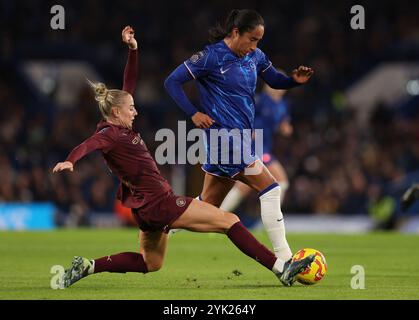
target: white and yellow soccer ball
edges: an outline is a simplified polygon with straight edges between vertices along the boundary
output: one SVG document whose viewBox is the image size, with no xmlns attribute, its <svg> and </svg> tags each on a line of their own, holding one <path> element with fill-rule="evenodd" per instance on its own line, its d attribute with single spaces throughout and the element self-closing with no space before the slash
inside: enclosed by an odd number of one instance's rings
<svg viewBox="0 0 419 320">
<path fill-rule="evenodd" d="M 327 271 L 327 265 L 326 260 L 323 254 L 319 251 L 315 249 L 309 248 L 304 248 L 295 253 L 292 259 L 292 262 L 300 260 L 310 255 L 315 255 L 315 259 L 307 269 L 297 275 L 297 281 L 305 285 L 311 285 L 315 284 L 324 278 Z"/>
</svg>

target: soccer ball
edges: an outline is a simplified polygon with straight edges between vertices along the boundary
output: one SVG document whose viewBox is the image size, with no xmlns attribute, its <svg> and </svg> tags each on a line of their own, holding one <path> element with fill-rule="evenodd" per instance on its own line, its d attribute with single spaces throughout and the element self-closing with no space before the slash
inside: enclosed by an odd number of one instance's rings
<svg viewBox="0 0 419 320">
<path fill-rule="evenodd" d="M 300 260 L 308 256 L 313 254 L 315 255 L 315 259 L 308 268 L 304 271 L 298 274 L 296 280 L 301 283 L 305 285 L 311 285 L 316 283 L 320 281 L 325 275 L 327 271 L 327 264 L 324 255 L 319 251 L 315 249 L 309 248 L 304 248 L 295 253 L 292 259 L 292 262 Z"/>
</svg>

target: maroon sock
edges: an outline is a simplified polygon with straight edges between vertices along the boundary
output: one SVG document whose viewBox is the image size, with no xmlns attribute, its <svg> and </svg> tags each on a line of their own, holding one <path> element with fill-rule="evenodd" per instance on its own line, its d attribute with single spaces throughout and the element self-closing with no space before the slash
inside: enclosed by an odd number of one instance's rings
<svg viewBox="0 0 419 320">
<path fill-rule="evenodd" d="M 94 273 L 105 272 L 116 272 L 120 273 L 131 272 L 138 272 L 147 273 L 148 271 L 147 267 L 142 255 L 137 253 L 129 252 L 125 252 L 117 254 L 100 258 L 95 260 Z"/>
<path fill-rule="evenodd" d="M 243 224 L 240 221 L 236 223 L 228 230 L 227 235 L 232 242 L 244 253 L 258 262 L 270 270 L 271 270 L 274 264 L 277 259 L 273 253 L 263 245 L 245 228 Z"/>
</svg>

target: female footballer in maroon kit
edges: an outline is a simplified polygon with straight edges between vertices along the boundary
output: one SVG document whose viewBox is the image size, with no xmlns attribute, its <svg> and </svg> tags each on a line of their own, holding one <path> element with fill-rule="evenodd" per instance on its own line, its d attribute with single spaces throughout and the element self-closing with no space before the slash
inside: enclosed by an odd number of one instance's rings
<svg viewBox="0 0 419 320">
<path fill-rule="evenodd" d="M 88 82 L 95 92 L 95 98 L 104 119 L 97 126 L 97 130 L 93 135 L 71 151 L 65 162 L 58 163 L 53 169 L 53 173 L 65 170 L 73 171 L 75 163 L 90 152 L 100 150 L 109 168 L 121 181 L 117 196 L 124 206 L 131 208 L 140 229 L 141 246 L 140 253 L 128 252 L 120 253 L 92 260 L 81 257 L 75 257 L 70 268 L 63 275 L 61 283 L 62 287 L 67 287 L 89 274 L 104 272 L 138 272 L 145 273 L 159 270 L 162 266 L 167 246 L 168 232 L 171 228 L 179 228 L 197 232 L 209 232 L 224 233 L 244 253 L 275 273 L 282 283 L 287 286 L 292 285 L 297 274 L 310 265 L 315 256 L 295 262 L 283 262 L 277 259 L 273 253 L 255 239 L 242 224 L 236 215 L 221 210 L 210 204 L 187 197 L 175 195 L 167 181 L 162 177 L 140 134 L 132 130 L 132 124 L 137 112 L 134 105 L 133 97 L 136 85 L 137 73 L 137 43 L 134 37 L 134 30 L 128 26 L 122 32 L 122 40 L 129 45 L 128 61 L 125 68 L 123 90 L 108 90 L 104 84 Z"/>
</svg>

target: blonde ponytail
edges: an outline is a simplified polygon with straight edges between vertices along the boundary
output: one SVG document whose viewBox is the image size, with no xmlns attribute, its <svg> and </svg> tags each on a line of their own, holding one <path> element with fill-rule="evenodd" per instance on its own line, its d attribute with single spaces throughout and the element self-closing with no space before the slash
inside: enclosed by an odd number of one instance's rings
<svg viewBox="0 0 419 320">
<path fill-rule="evenodd" d="M 99 108 L 102 115 L 105 120 L 106 120 L 112 115 L 111 112 L 112 107 L 117 106 L 123 103 L 123 99 L 128 93 L 122 90 L 114 89 L 107 89 L 105 84 L 99 82 L 95 83 L 87 79 L 88 84 L 93 90 L 95 95 L 95 99 L 98 103 Z"/>
</svg>

